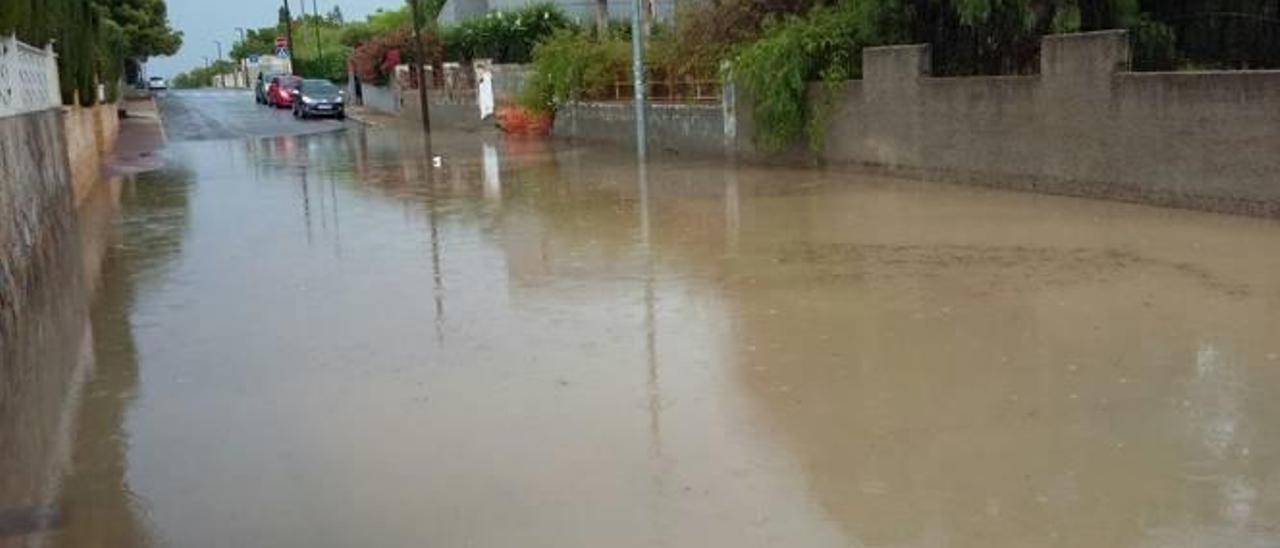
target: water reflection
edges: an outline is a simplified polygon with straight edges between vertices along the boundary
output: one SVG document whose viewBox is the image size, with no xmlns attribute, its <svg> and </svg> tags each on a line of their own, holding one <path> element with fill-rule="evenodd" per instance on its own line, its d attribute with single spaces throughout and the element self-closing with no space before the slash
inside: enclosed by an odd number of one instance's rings
<svg viewBox="0 0 1280 548">
<path fill-rule="evenodd" d="M 160 282 L 180 245 L 186 213 L 186 189 L 181 172 L 101 182 L 65 225 L 65 233 L 55 233 L 52 260 L 38 265 L 42 283 L 32 289 L 33 305 L 19 322 L 16 336 L 2 345 L 5 374 L 16 374 L 8 386 L 0 419 L 5 483 L 0 492 L 5 517 L 0 545 L 138 546 L 147 544 L 146 527 L 138 524 L 143 515 L 127 488 L 125 416 L 138 382 L 135 351 L 132 343 L 130 310 L 135 290 Z M 114 220 L 121 206 L 128 221 L 118 228 Z"/>
<path fill-rule="evenodd" d="M 82 227 L 75 220 L 69 200 L 54 206 L 53 219 L 30 252 L 29 282 L 17 287 L 7 304 L 20 304 L 16 317 L 0 317 L 0 499 L 0 546 L 19 545 L 31 536 L 62 524 L 64 514 L 57 504 L 58 485 L 68 466 L 74 415 L 80 402 L 83 382 L 93 369 L 93 335 L 87 321 L 92 282 L 87 272 L 91 268 L 81 260 L 81 249 L 90 242 L 82 241 Z M 103 202 L 99 196 L 89 202 Z"/>
<path fill-rule="evenodd" d="M 467 135 L 424 140 L 412 133 L 351 131 L 338 134 L 173 147 L 192 185 L 136 185 L 126 193 L 120 249 L 109 256 L 91 323 L 97 370 L 84 399 L 82 433 L 75 446 L 63 545 L 206 544 L 292 546 L 411 545 L 538 546 L 1134 546 L 1274 544 L 1280 505 L 1275 489 L 1277 352 L 1270 337 L 1280 315 L 1271 249 L 1280 231 L 1261 221 L 863 177 L 657 157 L 641 163 L 624 151 Z"/>
<path fill-rule="evenodd" d="M 89 319 L 92 331 L 92 353 L 98 365 L 86 384 L 76 423 L 76 433 L 70 470 L 61 490 L 62 506 L 68 509 L 67 526 L 52 539 L 55 546 L 146 546 L 154 543 L 147 520 L 147 502 L 132 491 L 128 475 L 130 437 L 126 416 L 134 405 L 140 385 L 139 359 L 133 331 L 135 323 L 144 320 L 135 314 L 138 295 L 153 291 L 164 285 L 182 248 L 189 226 L 189 198 L 192 173 L 178 168 L 140 175 L 122 184 L 119 212 L 121 220 L 113 230 L 102 226 L 114 244 L 103 260 L 99 292 Z"/>
</svg>

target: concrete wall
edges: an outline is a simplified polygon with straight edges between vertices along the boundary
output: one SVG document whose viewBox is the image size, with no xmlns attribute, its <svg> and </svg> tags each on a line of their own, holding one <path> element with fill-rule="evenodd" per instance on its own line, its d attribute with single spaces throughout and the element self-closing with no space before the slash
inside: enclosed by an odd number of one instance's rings
<svg viewBox="0 0 1280 548">
<path fill-rule="evenodd" d="M 118 106 L 113 103 L 87 107 L 64 107 L 64 128 L 67 144 L 67 153 L 71 169 L 74 204 L 80 204 L 89 193 L 94 183 L 98 181 L 102 163 L 102 157 L 113 150 L 119 127 Z"/>
<path fill-rule="evenodd" d="M 468 90 L 464 93 L 448 93 L 432 90 L 430 94 L 431 106 L 431 120 L 433 128 L 450 129 L 473 131 L 493 126 L 493 121 L 479 119 L 479 111 L 473 92 Z M 419 100 L 416 89 L 403 90 L 394 85 L 390 86 L 362 85 L 365 106 L 389 114 L 396 115 L 407 122 L 420 120 Z"/>
<path fill-rule="evenodd" d="M 430 117 L 433 128 L 473 131 L 495 126 L 491 120 L 481 120 L 479 116 L 479 109 L 474 96 L 470 95 L 451 95 L 431 91 L 429 98 L 431 104 Z M 420 119 L 419 99 L 416 90 L 407 90 L 401 101 L 402 108 L 401 116 L 407 119 L 416 121 Z"/>
<path fill-rule="evenodd" d="M 100 177 L 102 157 L 113 150 L 118 132 L 118 117 L 115 103 L 92 107 L 59 107 L 13 116 L 0 117 L 0 335 L 21 310 L 41 264 L 48 264 L 43 255 L 58 247 L 57 243 L 46 241 L 54 235 L 66 233 L 66 225 L 72 222 L 75 209 L 93 190 Z"/>
<path fill-rule="evenodd" d="M 831 118 L 821 157 L 829 162 L 866 164 L 965 182 L 1140 201 L 1166 205 L 1276 216 L 1280 209 L 1280 72 L 1128 73 L 1128 42 L 1123 30 L 1046 37 L 1042 45 L 1041 75 L 1023 77 L 931 78 L 928 46 L 899 46 L 864 50 L 864 80 L 848 82 Z M 748 144 L 749 127 L 736 144 L 756 158 L 765 156 Z"/>
<path fill-rule="evenodd" d="M 647 135 L 650 148 L 655 150 L 662 149 L 678 152 L 717 153 L 725 151 L 726 129 L 724 109 L 719 105 L 651 104 L 647 112 Z M 628 102 L 580 103 L 567 105 L 557 110 L 552 132 L 553 136 L 596 142 L 604 142 L 633 146 L 636 142 L 634 105 Z"/>
<path fill-rule="evenodd" d="M 72 195 L 71 172 L 64 152 L 66 144 L 61 110 L 56 108 L 14 116 L 0 117 L 0 341 L 14 327 L 15 319 L 25 308 L 30 289 L 34 286 L 39 265 L 52 262 L 41 257 L 58 249 L 57 242 L 47 242 L 48 235 L 67 233 L 66 227 L 72 222 Z"/>
<path fill-rule="evenodd" d="M 390 86 L 377 86 L 370 84 L 362 84 L 361 91 L 364 106 L 387 113 L 399 113 L 401 109 L 398 93 L 396 89 Z"/>
<path fill-rule="evenodd" d="M 1129 45 L 1124 30 L 1044 37 L 1039 76 L 932 78 L 930 52 L 926 44 L 870 48 L 863 51 L 863 79 L 850 81 L 834 97 L 832 111 L 827 114 L 823 148 L 815 153 L 801 144 L 782 151 L 759 151 L 749 102 L 734 96 L 733 86 L 725 86 L 723 106 L 651 105 L 649 131 L 652 149 L 733 154 L 748 159 L 772 162 L 816 161 L 872 166 L 924 178 L 1277 217 L 1280 213 L 1280 71 L 1128 73 Z M 566 106 L 558 112 L 553 132 L 556 136 L 634 145 L 634 108 L 628 103 L 590 103 Z M 815 83 L 814 102 L 825 97 Z"/>
</svg>

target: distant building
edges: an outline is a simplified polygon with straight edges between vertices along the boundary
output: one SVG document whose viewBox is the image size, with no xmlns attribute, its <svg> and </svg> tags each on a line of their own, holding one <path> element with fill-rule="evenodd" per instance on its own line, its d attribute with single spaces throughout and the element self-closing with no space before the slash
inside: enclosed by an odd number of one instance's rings
<svg viewBox="0 0 1280 548">
<path fill-rule="evenodd" d="M 441 24 L 456 24 L 467 19 L 481 16 L 491 11 L 508 11 L 517 9 L 537 2 L 537 0 L 447 0 L 438 19 Z M 594 20 L 596 5 L 594 0 L 550 0 L 585 27 L 592 25 Z M 631 0 L 607 0 L 610 20 L 629 20 L 631 16 L 632 4 Z M 651 0 L 657 20 L 669 20 L 674 17 L 677 0 Z"/>
</svg>

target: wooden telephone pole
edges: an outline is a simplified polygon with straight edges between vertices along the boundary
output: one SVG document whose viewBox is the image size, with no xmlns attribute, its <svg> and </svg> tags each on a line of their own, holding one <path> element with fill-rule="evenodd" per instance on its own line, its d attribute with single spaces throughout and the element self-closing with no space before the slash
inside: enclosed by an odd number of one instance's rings
<svg viewBox="0 0 1280 548">
<path fill-rule="evenodd" d="M 292 33 L 292 25 L 291 12 L 288 4 L 288 0 L 283 0 L 283 4 L 280 13 L 280 18 L 285 26 L 286 42 L 289 59 L 290 73 L 293 73 L 292 67 L 294 66 L 294 55 Z"/>
<path fill-rule="evenodd" d="M 418 85 L 421 115 L 424 133 L 431 134 L 427 82 L 424 67 L 426 59 L 422 38 L 421 28 L 423 23 L 422 14 L 421 0 L 406 0 L 411 8 L 412 26 L 413 26 L 415 66 L 418 77 Z"/>
</svg>

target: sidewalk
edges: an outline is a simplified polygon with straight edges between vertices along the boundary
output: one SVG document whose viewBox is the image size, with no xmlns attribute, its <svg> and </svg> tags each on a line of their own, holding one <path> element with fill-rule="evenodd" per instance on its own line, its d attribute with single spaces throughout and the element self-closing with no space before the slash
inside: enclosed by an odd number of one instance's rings
<svg viewBox="0 0 1280 548">
<path fill-rule="evenodd" d="M 364 106 L 351 105 L 347 107 L 346 113 L 348 117 L 365 125 L 376 128 L 395 127 L 399 126 L 403 127 L 407 124 L 401 117 Z"/>
<path fill-rule="evenodd" d="M 103 176 L 128 175 L 158 169 L 164 164 L 155 153 L 164 147 L 166 140 L 159 112 L 152 98 L 137 100 L 130 100 L 120 103 L 128 115 L 120 121 L 119 133 L 114 150 L 110 156 L 104 159 L 103 168 Z"/>
</svg>

